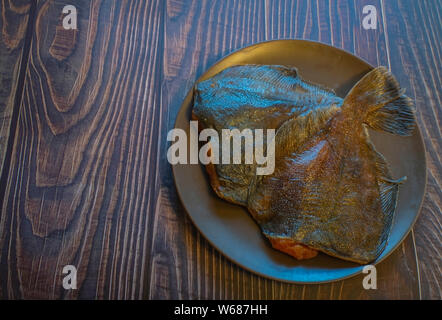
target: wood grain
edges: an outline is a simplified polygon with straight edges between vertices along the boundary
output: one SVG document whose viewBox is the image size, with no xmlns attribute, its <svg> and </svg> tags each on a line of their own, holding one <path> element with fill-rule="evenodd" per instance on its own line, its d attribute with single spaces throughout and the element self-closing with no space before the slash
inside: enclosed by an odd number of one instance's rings
<svg viewBox="0 0 442 320">
<path fill-rule="evenodd" d="M 4 218 L 0 227 L 3 237 L 1 243 L 0 278 L 3 298 L 142 298 L 145 280 L 146 260 L 149 255 L 151 240 L 148 231 L 157 193 L 156 169 L 160 112 L 157 94 L 159 88 L 157 55 L 160 45 L 162 10 L 160 1 L 77 1 L 79 31 L 76 46 L 71 55 L 61 62 L 49 53 L 63 7 L 69 1 L 39 1 L 24 92 L 3 209 Z M 62 288 L 62 268 L 70 263 L 78 268 L 78 290 L 67 291 Z"/>
<path fill-rule="evenodd" d="M 407 94 L 415 100 L 418 123 L 421 129 L 426 147 L 427 167 L 427 190 L 420 216 L 414 228 L 414 237 L 416 248 L 416 257 L 419 267 L 421 282 L 422 299 L 442 299 L 442 276 L 441 243 L 442 225 L 441 216 L 442 194 L 441 190 L 442 178 L 441 174 L 442 168 L 440 156 L 442 152 L 441 121 L 442 115 L 441 93 L 442 85 L 441 81 L 442 65 L 441 61 L 442 43 L 441 9 L 442 5 L 440 1 L 384 1 L 385 13 L 388 18 L 386 22 L 389 37 L 388 46 L 391 58 L 391 68 L 403 87 L 407 89 Z"/>
<path fill-rule="evenodd" d="M 139 0 L 75 1 L 78 12 L 78 31 L 70 35 L 61 30 L 61 13 L 68 0 L 42 1 L 37 2 L 23 89 L 23 98 L 19 111 L 10 159 L 0 220 L 0 298 L 132 299 L 412 299 L 441 297 L 440 229 L 440 131 L 441 45 L 440 4 L 435 0 L 425 2 L 369 0 L 346 1 L 304 0 L 295 1 L 247 0 L 204 1 L 196 0 L 143 1 Z M 166 133 L 172 128 L 183 99 L 198 77 L 214 63 L 232 51 L 257 42 L 283 38 L 300 38 L 320 41 L 349 51 L 373 64 L 389 66 L 417 105 L 419 124 L 424 134 L 429 169 L 427 194 L 422 213 L 414 229 L 397 250 L 377 267 L 378 290 L 363 290 L 362 275 L 344 281 L 319 285 L 292 285 L 260 277 L 236 266 L 210 245 L 194 227 L 180 203 L 174 186 L 171 168 L 166 159 Z M 368 3 L 379 9 L 377 30 L 363 30 L 362 25 L 362 9 Z M 78 267 L 78 290 L 67 291 L 62 288 L 63 267 L 69 264 Z M 20 3 L 18 15 L 25 20 L 23 0 L 9 1 L 3 0 L 4 4 Z M 15 66 L 5 77 L 18 77 Z M 18 95 L 11 90 L 5 94 L 15 100 Z M 8 56 L 0 45 L 0 60 Z"/>
<path fill-rule="evenodd" d="M 16 123 L 16 116 L 13 122 L 13 115 L 14 107 L 19 105 L 22 95 L 22 85 L 23 79 L 19 79 L 27 66 L 21 63 L 27 61 L 26 57 L 23 57 L 24 50 L 24 40 L 28 24 L 31 1 L 20 1 L 16 0 L 10 1 L 6 0 L 2 0 L 0 4 L 0 27 L 1 31 L 0 50 L 0 81 L 1 85 L 0 90 L 0 173 L 1 175 L 5 156 L 7 151 L 8 140 L 12 122 Z"/>
</svg>

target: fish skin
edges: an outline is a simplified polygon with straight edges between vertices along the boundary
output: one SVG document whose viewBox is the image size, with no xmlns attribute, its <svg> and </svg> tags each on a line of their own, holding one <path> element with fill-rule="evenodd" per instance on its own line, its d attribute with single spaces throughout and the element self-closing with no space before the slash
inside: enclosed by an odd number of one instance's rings
<svg viewBox="0 0 442 320">
<path fill-rule="evenodd" d="M 384 214 L 381 209 L 381 205 L 375 159 L 364 131 L 350 137 L 346 136 L 349 128 L 343 126 L 343 117 L 336 117 L 322 133 L 309 141 L 295 152 L 280 156 L 276 161 L 276 169 L 273 175 L 263 177 L 258 187 L 249 198 L 249 210 L 253 212 L 258 210 L 259 214 L 254 214 L 265 235 L 270 238 L 285 237 L 329 254 L 357 262 L 366 263 L 376 258 L 378 254 L 378 247 L 383 245 L 378 243 L 384 231 Z M 262 205 L 262 198 L 267 202 Z M 264 197 L 258 197 L 261 192 Z"/>
<path fill-rule="evenodd" d="M 220 135 L 222 129 L 270 129 L 278 129 L 286 120 L 306 114 L 320 112 L 331 108 L 335 111 L 342 105 L 343 100 L 331 91 L 304 81 L 299 77 L 296 68 L 283 66 L 255 65 L 240 65 L 225 69 L 211 78 L 196 84 L 194 92 L 194 105 L 192 113 L 193 119 L 198 120 L 201 128 L 214 128 Z M 241 205 L 246 206 L 250 183 L 256 173 L 256 163 L 252 164 L 211 164 L 206 166 L 212 186 L 218 196 L 230 202 Z M 264 133 L 264 141 L 267 141 Z"/>
<path fill-rule="evenodd" d="M 395 211 L 399 184 L 401 180 L 393 180 L 384 157 L 376 151 L 369 138 L 366 127 L 400 135 L 410 135 L 415 125 L 414 112 L 410 99 L 403 95 L 398 84 L 394 78 L 385 68 L 380 67 L 373 70 L 355 85 L 345 99 L 342 108 L 331 117 L 322 129 L 304 139 L 297 139 L 309 126 L 315 125 L 318 118 L 299 117 L 283 125 L 276 134 L 276 162 L 275 171 L 272 175 L 254 178 L 248 200 L 248 209 L 275 248 L 281 249 L 274 245 L 275 241 L 291 241 L 342 259 L 362 264 L 370 263 L 380 255 L 386 246 Z M 288 250 L 281 250 L 292 255 Z"/>
</svg>

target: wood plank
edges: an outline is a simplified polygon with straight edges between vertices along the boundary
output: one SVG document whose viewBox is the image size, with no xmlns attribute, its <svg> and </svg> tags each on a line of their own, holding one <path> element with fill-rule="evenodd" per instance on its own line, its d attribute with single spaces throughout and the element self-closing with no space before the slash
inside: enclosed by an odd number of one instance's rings
<svg viewBox="0 0 442 320">
<path fill-rule="evenodd" d="M 78 12 L 78 31 L 59 40 L 63 7 L 72 1 L 38 1 L 29 65 L 25 81 L 24 97 L 20 112 L 0 227 L 0 285 L 3 297 L 12 298 L 141 298 L 147 281 L 145 271 L 150 250 L 152 219 L 158 191 L 156 176 L 158 148 L 158 131 L 161 114 L 159 106 L 159 52 L 161 44 L 163 10 L 161 1 L 75 1 Z M 65 265 L 75 265 L 78 271 L 78 290 L 64 290 L 62 286 L 62 270 Z M 68 41 L 63 51 L 63 40 Z"/>
<path fill-rule="evenodd" d="M 1 85 L 0 90 L 0 175 L 2 172 L 5 156 L 7 153 L 8 141 L 12 122 L 17 121 L 17 116 L 13 117 L 14 106 L 19 105 L 22 95 L 22 86 L 23 78 L 26 67 L 26 63 L 22 64 L 28 60 L 23 56 L 26 31 L 28 26 L 29 14 L 31 6 L 31 0 L 20 1 L 16 0 L 9 1 L 3 0 L 0 5 L 0 10 L 1 14 L 0 19 L 1 38 L 0 43 L 0 81 Z M 20 80 L 20 73 L 22 76 Z"/>
<path fill-rule="evenodd" d="M 259 41 L 284 38 L 301 38 L 321 41 L 345 49 L 358 55 L 375 65 L 387 64 L 387 51 L 383 27 L 380 23 L 377 30 L 365 31 L 362 27 L 362 9 L 365 4 L 375 4 L 381 17 L 381 1 L 336 2 L 332 1 L 254 1 L 252 6 L 248 1 L 213 1 L 209 3 L 196 1 L 167 1 L 165 25 L 164 80 L 162 87 L 162 98 L 167 118 L 167 126 L 162 131 L 162 138 L 173 125 L 175 116 L 185 96 L 197 78 L 216 61 L 230 52 Z M 157 208 L 153 264 L 152 281 L 150 285 L 150 298 L 247 299 L 325 299 L 418 298 L 418 279 L 412 239 L 408 237 L 397 251 L 378 266 L 378 290 L 367 291 L 362 288 L 362 276 L 331 284 L 302 286 L 283 283 L 259 277 L 238 267 L 209 245 L 192 225 L 178 200 L 174 187 L 170 167 L 163 156 L 167 153 L 163 148 L 161 198 Z"/>
<path fill-rule="evenodd" d="M 418 123 L 422 133 L 426 147 L 427 167 L 427 191 L 420 215 L 414 227 L 414 235 L 421 282 L 421 294 L 423 299 L 442 299 L 442 272 L 441 249 L 442 219 L 441 215 L 442 195 L 441 187 L 442 181 L 442 168 L 440 156 L 442 152 L 441 121 L 442 117 L 441 91 L 442 57 L 442 28 L 441 24 L 442 6 L 441 2 L 436 0 L 428 1 L 384 1 L 388 39 L 388 44 L 391 60 L 391 67 L 409 96 L 415 100 Z"/>
<path fill-rule="evenodd" d="M 306 10 L 317 11 L 318 31 L 313 27 L 305 26 L 290 36 L 304 37 L 308 31 L 315 39 L 346 50 L 365 60 L 374 66 L 383 65 L 388 67 L 388 55 L 384 28 L 382 23 L 383 19 L 381 1 L 371 1 L 359 0 L 352 2 L 316 1 L 310 2 Z M 307 286 L 305 293 L 306 297 L 311 298 L 364 299 L 419 299 L 419 280 L 415 261 L 414 246 L 411 236 L 409 235 L 397 250 L 377 267 L 378 279 L 378 290 L 365 290 L 361 286 L 363 275 L 332 284 L 316 286 Z M 372 5 L 376 7 L 378 12 L 378 24 L 376 30 L 365 30 L 362 26 L 363 16 L 362 12 L 365 5 Z M 339 292 L 336 296 L 336 287 L 339 287 Z M 329 24 L 321 22 L 327 20 Z"/>
<path fill-rule="evenodd" d="M 279 25 L 286 26 L 273 29 L 272 38 L 306 38 L 323 42 L 346 50 L 364 59 L 373 65 L 388 65 L 386 45 L 382 22 L 381 1 L 363 1 L 359 0 L 354 2 L 316 1 L 310 1 L 280 4 L 274 8 L 274 16 Z M 303 297 L 307 299 L 397 299 L 401 298 L 412 299 L 418 298 L 418 280 L 416 267 L 414 259 L 414 247 L 411 237 L 407 237 L 399 249 L 377 266 L 378 278 L 378 290 L 363 290 L 362 283 L 363 275 L 334 283 L 315 286 L 309 285 L 303 287 Z M 378 28 L 374 30 L 365 30 L 362 26 L 363 15 L 362 10 L 364 6 L 369 4 L 374 5 L 378 10 Z M 293 29 L 293 22 L 282 24 L 280 20 L 290 21 L 296 15 L 295 25 Z M 310 22 L 301 18 L 306 16 L 311 16 Z M 291 10 L 286 9 L 291 5 Z"/>
<path fill-rule="evenodd" d="M 262 280 L 230 262 L 203 239 L 188 218 L 177 196 L 173 180 L 171 168 L 166 159 L 166 143 L 160 153 L 161 161 L 161 196 L 157 205 L 155 220 L 151 278 L 148 298 L 169 298 L 198 299 L 241 298 L 271 295 L 272 289 L 268 280 Z M 165 33 L 163 62 L 162 105 L 164 118 L 161 139 L 165 141 L 167 131 L 173 128 L 176 115 L 185 96 L 192 87 L 197 77 L 216 61 L 234 50 L 250 44 L 265 40 L 265 4 L 264 0 L 252 1 L 200 1 L 168 0 L 165 9 Z"/>
</svg>

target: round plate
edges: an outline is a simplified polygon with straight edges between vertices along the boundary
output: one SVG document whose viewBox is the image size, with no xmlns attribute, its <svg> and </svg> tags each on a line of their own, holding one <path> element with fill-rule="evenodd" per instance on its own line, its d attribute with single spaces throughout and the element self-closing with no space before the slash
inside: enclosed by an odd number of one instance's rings
<svg viewBox="0 0 442 320">
<path fill-rule="evenodd" d="M 361 273 L 363 266 L 331 257 L 321 253 L 311 260 L 298 261 L 285 254 L 273 249 L 245 208 L 227 202 L 217 197 L 211 187 L 203 165 L 180 165 L 173 165 L 174 179 L 179 196 L 192 221 L 208 241 L 232 261 L 250 271 L 269 278 L 296 283 L 319 283 L 343 279 Z M 321 43 L 301 40 L 279 40 L 257 44 L 240 50 L 224 58 L 209 69 L 199 80 L 206 80 L 227 67 L 242 64 L 261 64 L 294 66 L 298 69 L 300 76 L 304 79 L 333 89 L 340 97 L 344 97 L 351 87 L 365 74 L 374 67 L 347 52 Z M 394 221 L 387 246 L 381 255 L 373 264 L 378 263 L 390 254 L 404 239 L 410 230 L 418 215 L 425 190 L 426 176 L 426 164 L 424 147 L 418 127 L 410 137 L 403 137 L 370 131 L 371 139 L 377 150 L 387 158 L 394 179 L 407 175 L 408 181 L 400 186 L 399 197 Z M 178 114 L 175 127 L 185 130 L 189 136 L 189 124 L 193 100 L 191 90 L 186 97 Z"/>
</svg>

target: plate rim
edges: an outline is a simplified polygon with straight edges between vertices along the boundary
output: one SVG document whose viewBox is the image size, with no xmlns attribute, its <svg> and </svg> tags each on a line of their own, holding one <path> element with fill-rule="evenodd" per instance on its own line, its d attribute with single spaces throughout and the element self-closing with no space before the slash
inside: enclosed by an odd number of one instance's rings
<svg viewBox="0 0 442 320">
<path fill-rule="evenodd" d="M 364 266 L 369 265 L 376 266 L 390 256 L 403 242 L 412 231 L 415 224 L 421 213 L 427 189 L 428 170 L 427 169 L 427 152 L 423 137 L 415 114 L 416 125 L 415 129 L 420 143 L 423 149 L 424 169 L 424 188 L 421 200 L 415 216 L 407 231 L 390 251 L 384 256 L 370 264 L 362 265 L 358 265 L 358 270 L 348 275 L 334 279 L 314 281 L 303 281 L 284 279 L 275 277 L 250 268 L 246 265 L 235 260 L 227 254 L 208 238 L 195 222 L 183 200 L 177 184 L 175 172 L 179 166 L 169 164 L 172 168 L 172 172 L 175 188 L 180 202 L 193 225 L 204 238 L 212 246 L 225 257 L 229 261 L 253 274 L 255 274 L 265 278 L 284 283 L 303 285 L 318 284 L 325 284 L 345 280 L 356 276 L 362 273 Z M 223 61 L 236 54 L 245 50 L 250 49 L 271 43 L 280 42 L 308 43 L 330 48 L 339 51 L 356 59 L 367 65 L 370 69 L 374 69 L 375 67 L 362 58 L 348 51 L 316 40 L 296 39 L 276 39 L 256 43 L 239 48 L 224 56 L 208 67 L 193 83 L 197 83 L 211 70 L 220 65 Z M 185 112 L 184 102 L 190 98 L 193 92 L 194 84 L 191 88 L 184 98 L 176 115 L 173 128 L 177 128 L 177 124 L 180 114 Z M 417 101 L 414 97 L 414 102 Z M 415 104 L 416 111 L 416 103 Z"/>
</svg>

